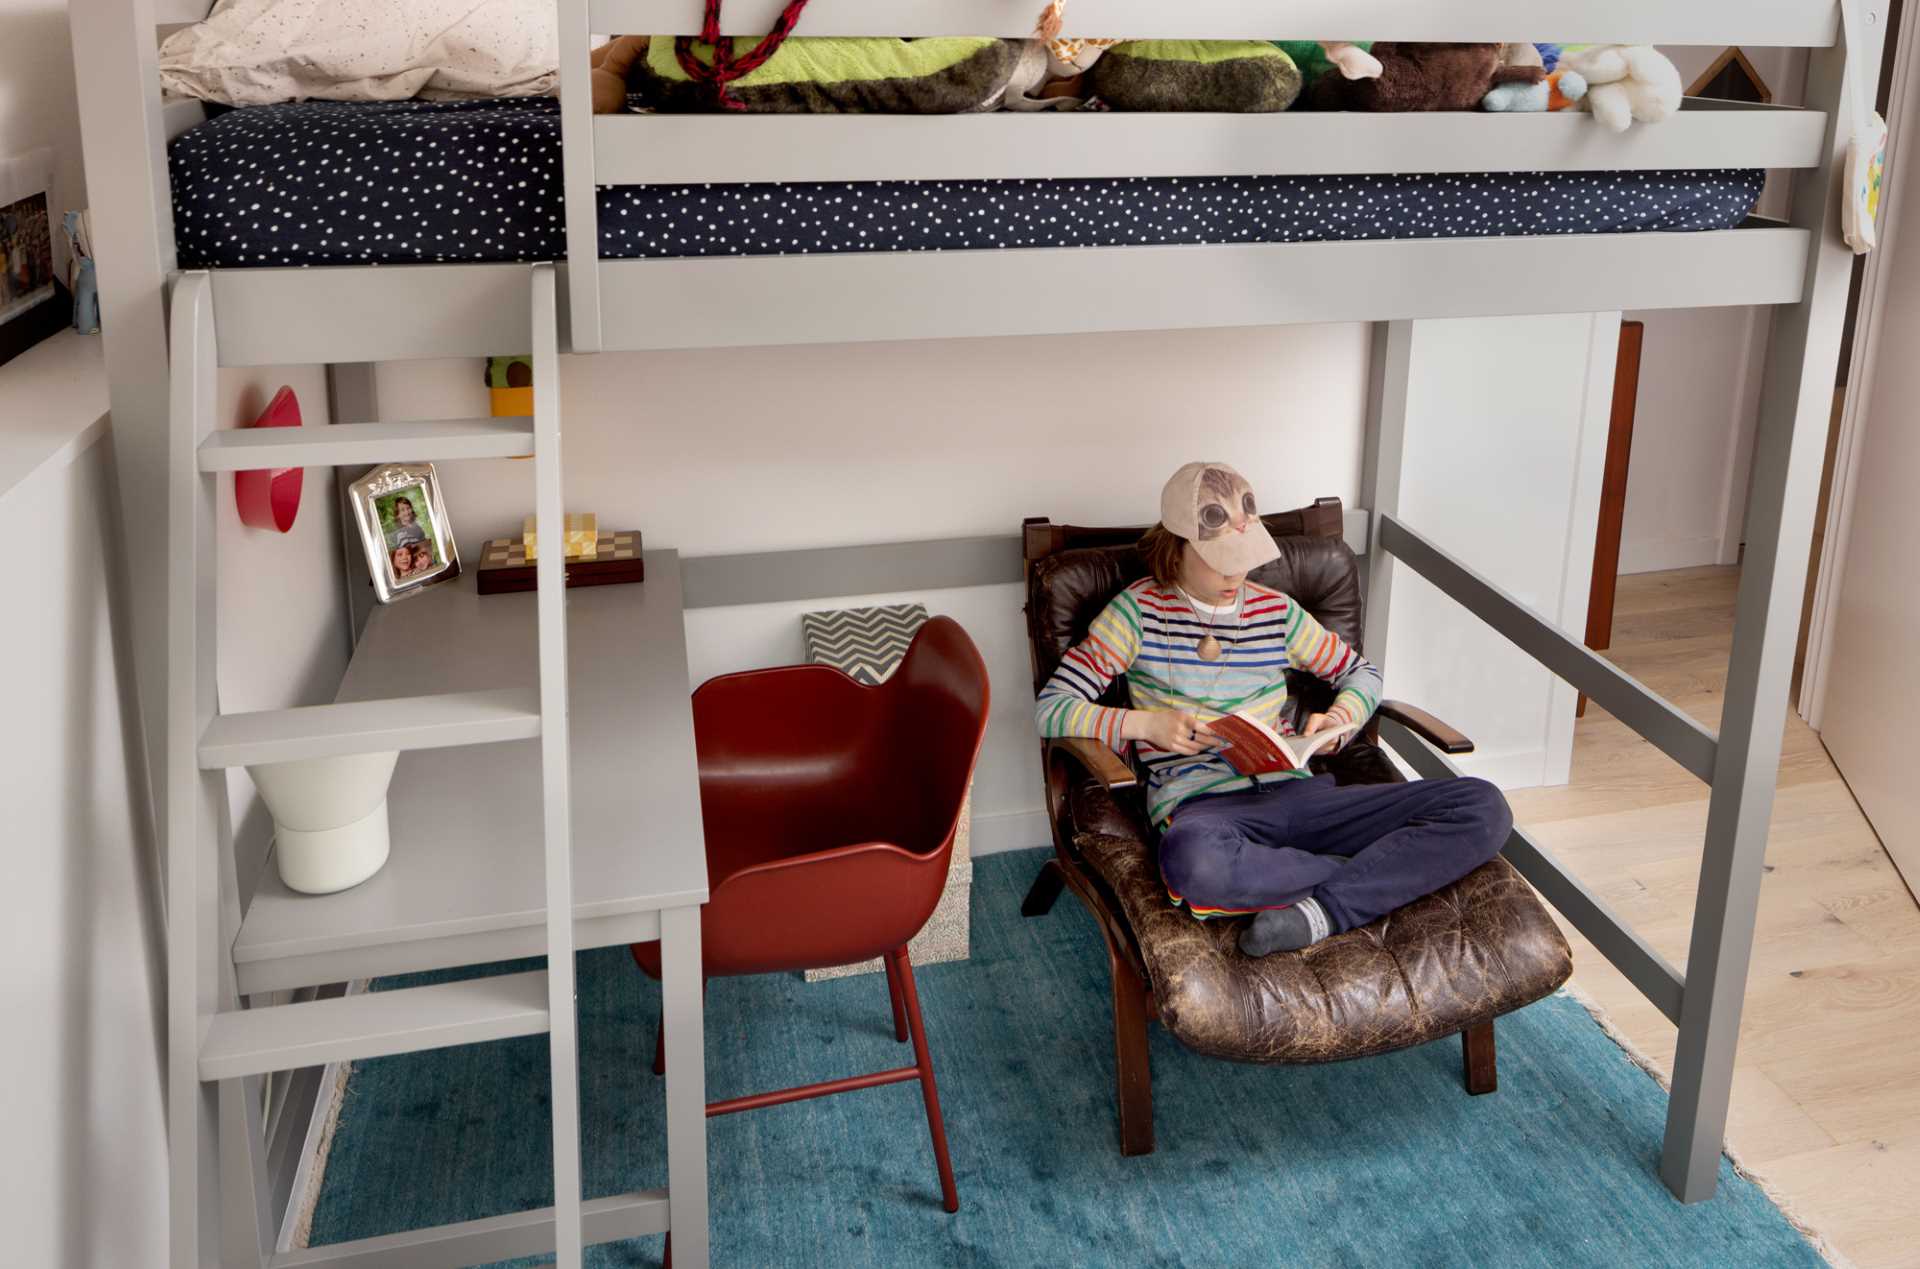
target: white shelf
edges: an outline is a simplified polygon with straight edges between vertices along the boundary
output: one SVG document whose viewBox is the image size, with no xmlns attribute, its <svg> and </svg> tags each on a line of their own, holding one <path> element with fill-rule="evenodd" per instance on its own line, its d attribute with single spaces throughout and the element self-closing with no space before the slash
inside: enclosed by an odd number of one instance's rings
<svg viewBox="0 0 1920 1269">
<path fill-rule="evenodd" d="M 292 428 L 245 428 L 221 430 L 210 435 L 199 448 L 199 466 L 202 473 L 277 468 L 518 457 L 532 456 L 534 449 L 532 421 L 528 416 L 363 423 Z"/>
<path fill-rule="evenodd" d="M 268 866 L 233 947 L 241 991 L 250 992 L 543 954 L 545 949 L 539 741 L 403 753 L 389 795 L 391 858 L 379 874 L 351 890 L 323 897 L 292 893 Z M 654 936 L 659 909 L 706 901 L 707 884 L 686 657 L 679 561 L 674 551 L 648 551 L 644 583 L 569 590 L 568 607 L 576 943 L 589 948 Z M 529 689 L 536 676 L 535 593 L 477 595 L 471 575 L 374 613 L 338 694 L 343 703 L 412 692 Z"/>
<path fill-rule="evenodd" d="M 543 970 L 218 1014 L 213 1019 L 200 1051 L 200 1079 L 212 1081 L 323 1064 L 542 1033 L 549 1028 L 547 975 Z"/>
<path fill-rule="evenodd" d="M 203 770 L 387 751 L 481 745 L 539 737 L 541 722 L 536 688 L 510 688 L 400 697 L 216 716 L 201 739 L 198 755 Z"/>
<path fill-rule="evenodd" d="M 4 402 L 4 424 L 0 424 L 0 498 L 6 497 L 41 471 L 65 466 L 108 432 L 108 396 L 102 340 L 69 330 L 57 333 L 0 367 L 0 402 Z"/>
</svg>

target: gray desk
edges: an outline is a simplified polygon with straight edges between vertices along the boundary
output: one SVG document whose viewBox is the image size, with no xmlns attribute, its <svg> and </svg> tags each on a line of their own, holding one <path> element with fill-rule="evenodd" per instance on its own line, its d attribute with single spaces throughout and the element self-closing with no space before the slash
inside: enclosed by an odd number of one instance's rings
<svg viewBox="0 0 1920 1269">
<path fill-rule="evenodd" d="M 646 551 L 646 582 L 568 591 L 569 697 L 576 946 L 586 948 L 661 938 L 666 980 L 669 1197 L 676 1229 L 706 1230 L 703 1025 L 699 962 L 699 907 L 708 897 L 677 552 Z M 388 796 L 392 855 L 369 881 L 336 895 L 312 896 L 289 891 L 268 868 L 233 945 L 239 989 L 246 993 L 540 955 L 546 950 L 539 740 L 403 752 Z M 538 684 L 534 593 L 479 596 L 471 575 L 374 611 L 336 697 L 342 702 Z"/>
</svg>

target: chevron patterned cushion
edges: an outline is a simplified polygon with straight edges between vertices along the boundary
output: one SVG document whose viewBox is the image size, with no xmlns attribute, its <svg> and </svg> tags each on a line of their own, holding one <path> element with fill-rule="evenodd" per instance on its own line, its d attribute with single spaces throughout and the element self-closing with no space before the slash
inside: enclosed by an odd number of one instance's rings
<svg viewBox="0 0 1920 1269">
<path fill-rule="evenodd" d="M 810 661 L 832 665 L 865 685 L 876 685 L 884 681 L 901 662 L 918 628 L 928 620 L 928 610 L 918 603 L 891 606 L 806 613 L 801 618 L 807 655 Z"/>
</svg>

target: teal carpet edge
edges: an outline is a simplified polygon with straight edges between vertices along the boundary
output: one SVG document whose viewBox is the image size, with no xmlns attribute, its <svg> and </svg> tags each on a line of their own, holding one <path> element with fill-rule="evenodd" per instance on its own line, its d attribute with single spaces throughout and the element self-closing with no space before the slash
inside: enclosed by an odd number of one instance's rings
<svg viewBox="0 0 1920 1269">
<path fill-rule="evenodd" d="M 1667 1095 L 1576 999 L 1560 993 L 1499 1021 L 1500 1091 L 1472 1098 L 1462 1088 L 1457 1039 L 1357 1062 L 1311 1067 L 1249 1067 L 1197 1057 L 1156 1027 L 1151 1038 L 1158 1150 L 1130 1160 L 1118 1152 L 1106 955 L 1091 921 L 1069 895 L 1046 918 L 1021 918 L 1018 905 L 1047 851 L 1014 851 L 975 860 L 971 959 L 917 971 L 960 1194 L 960 1213 L 943 1213 L 918 1088 L 896 1085 L 712 1120 L 709 1125 L 713 1264 L 749 1266 L 1341 1266 L 1736 1266 L 1771 1269 L 1827 1263 L 1763 1190 L 1723 1158 L 1716 1198 L 1693 1206 L 1675 1202 L 1656 1177 Z M 551 1204 L 547 1041 L 541 1036 L 358 1062 L 348 1082 L 311 1221 L 312 1246 Z M 906 1064 L 911 1052 L 894 1041 L 884 979 L 874 974 L 807 984 L 794 974 L 714 981 L 707 1005 L 708 1096 L 719 1098 Z M 583 1168 L 589 1197 L 665 1184 L 663 1094 L 650 1068 L 659 992 L 619 947 L 579 955 Z M 658 1236 L 588 1249 L 594 1269 L 659 1265 Z M 381 981 L 375 989 L 527 968 L 536 961 Z"/>
</svg>

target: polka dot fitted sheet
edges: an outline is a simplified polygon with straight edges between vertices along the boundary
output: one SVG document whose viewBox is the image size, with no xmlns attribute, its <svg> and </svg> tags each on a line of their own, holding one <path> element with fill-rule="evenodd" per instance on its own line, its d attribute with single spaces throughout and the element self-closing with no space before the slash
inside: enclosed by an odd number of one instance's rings
<svg viewBox="0 0 1920 1269">
<path fill-rule="evenodd" d="M 598 191 L 601 254 L 617 258 L 1209 243 L 1287 242 L 1722 229 L 1749 215 L 1764 185 L 1762 171 L 1674 172 L 1162 178 L 603 187 Z M 455 102 L 313 102 L 230 110 L 179 136 L 169 147 L 177 243 L 183 267 L 233 267 L 560 259 L 565 253 L 558 105 L 551 98 Z"/>
</svg>

